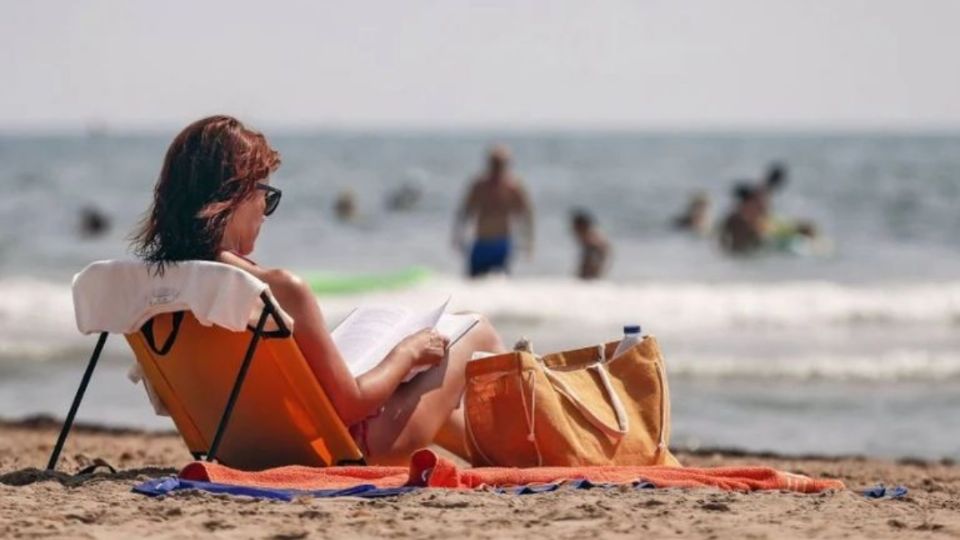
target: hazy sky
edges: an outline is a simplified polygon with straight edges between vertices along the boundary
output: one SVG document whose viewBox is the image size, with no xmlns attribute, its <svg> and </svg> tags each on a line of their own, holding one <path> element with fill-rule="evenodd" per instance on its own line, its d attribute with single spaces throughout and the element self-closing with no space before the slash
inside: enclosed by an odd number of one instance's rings
<svg viewBox="0 0 960 540">
<path fill-rule="evenodd" d="M 5 0 L 0 7 L 0 130 L 75 127 L 99 122 L 115 127 L 178 126 L 201 115 L 217 112 L 233 113 L 260 126 L 459 127 L 766 128 L 960 127 L 960 0 L 680 0 L 619 2 L 598 0 L 434 1 L 401 0 L 322 2 L 243 1 L 61 1 Z"/>
</svg>

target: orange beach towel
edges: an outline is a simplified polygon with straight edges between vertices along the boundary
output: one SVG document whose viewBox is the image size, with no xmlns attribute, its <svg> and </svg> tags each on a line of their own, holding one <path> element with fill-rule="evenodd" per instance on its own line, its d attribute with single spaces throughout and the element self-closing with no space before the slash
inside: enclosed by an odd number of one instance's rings
<svg viewBox="0 0 960 540">
<path fill-rule="evenodd" d="M 474 489 L 484 487 L 504 487 L 552 483 L 585 478 L 595 484 L 609 483 L 624 484 L 640 480 L 652 483 L 656 488 L 713 488 L 731 491 L 783 490 L 807 493 L 846 489 L 840 480 L 812 478 L 764 467 L 683 468 L 664 466 L 612 466 L 513 468 L 486 467 L 460 469 L 452 462 L 426 449 L 412 454 L 410 467 L 357 466 L 320 468 L 299 466 L 288 466 L 254 472 L 242 471 L 214 463 L 195 462 L 188 465 L 179 473 L 182 479 L 266 488 L 307 490 L 340 489 L 360 484 L 372 484 L 380 488 L 414 486 L 459 489 Z"/>
</svg>

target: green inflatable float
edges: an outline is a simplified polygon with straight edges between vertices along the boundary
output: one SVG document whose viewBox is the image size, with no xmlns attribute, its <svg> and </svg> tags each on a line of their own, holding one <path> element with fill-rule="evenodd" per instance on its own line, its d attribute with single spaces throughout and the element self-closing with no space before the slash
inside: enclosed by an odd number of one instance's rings
<svg viewBox="0 0 960 540">
<path fill-rule="evenodd" d="M 431 274 L 427 268 L 416 266 L 412 266 L 395 271 L 380 273 L 346 273 L 308 272 L 304 273 L 304 277 L 314 293 L 318 295 L 338 295 L 397 289 L 408 287 L 425 280 Z"/>
</svg>

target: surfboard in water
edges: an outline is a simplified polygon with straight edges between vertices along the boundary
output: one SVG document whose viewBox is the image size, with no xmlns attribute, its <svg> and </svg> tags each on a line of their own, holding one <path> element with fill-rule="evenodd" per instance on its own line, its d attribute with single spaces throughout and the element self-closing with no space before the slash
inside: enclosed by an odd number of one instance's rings
<svg viewBox="0 0 960 540">
<path fill-rule="evenodd" d="M 430 273 L 427 268 L 416 266 L 412 266 L 390 272 L 376 273 L 337 273 L 311 272 L 305 273 L 305 279 L 315 294 L 322 295 L 331 295 L 356 293 L 403 288 L 411 286 L 426 279 Z"/>
</svg>

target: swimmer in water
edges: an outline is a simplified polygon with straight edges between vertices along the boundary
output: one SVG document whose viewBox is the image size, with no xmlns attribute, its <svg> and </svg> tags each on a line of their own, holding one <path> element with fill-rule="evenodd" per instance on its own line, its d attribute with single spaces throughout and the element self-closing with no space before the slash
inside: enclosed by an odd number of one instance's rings
<svg viewBox="0 0 960 540">
<path fill-rule="evenodd" d="M 709 234 L 711 227 L 710 204 L 710 199 L 706 192 L 702 191 L 698 191 L 691 198 L 686 208 L 682 214 L 674 218 L 673 224 L 676 229 L 688 231 L 700 236 L 705 236 Z"/>
<path fill-rule="evenodd" d="M 109 217 L 102 211 L 92 206 L 88 206 L 81 209 L 80 214 L 80 222 L 78 226 L 78 230 L 81 235 L 87 238 L 95 238 L 104 235 L 109 231 L 111 225 Z"/>
<path fill-rule="evenodd" d="M 741 255 L 751 253 L 762 247 L 766 236 L 765 225 L 765 218 L 762 197 L 757 188 L 748 183 L 739 183 L 733 190 L 735 206 L 722 223 L 719 238 L 721 247 L 730 254 Z"/>
<path fill-rule="evenodd" d="M 511 155 L 506 148 L 498 145 L 490 149 L 486 170 L 473 180 L 456 214 L 453 235 L 454 245 L 468 256 L 468 273 L 470 277 L 478 277 L 493 272 L 509 272 L 513 243 L 513 221 L 518 218 L 522 224 L 524 248 L 529 257 L 533 250 L 533 211 L 528 195 L 521 182 L 510 170 Z M 475 236 L 472 247 L 468 250 L 464 231 L 471 221 L 475 223 Z"/>
<path fill-rule="evenodd" d="M 579 209 L 573 212 L 571 222 L 574 235 L 580 247 L 581 252 L 577 272 L 578 277 L 585 280 L 597 279 L 603 276 L 607 269 L 611 251 L 609 242 L 606 237 L 597 226 L 591 214 L 585 210 Z"/>
<path fill-rule="evenodd" d="M 334 204 L 334 208 L 335 214 L 340 221 L 345 222 L 349 222 L 355 220 L 356 216 L 356 199 L 354 193 L 350 190 L 345 190 L 340 192 Z"/>
</svg>

